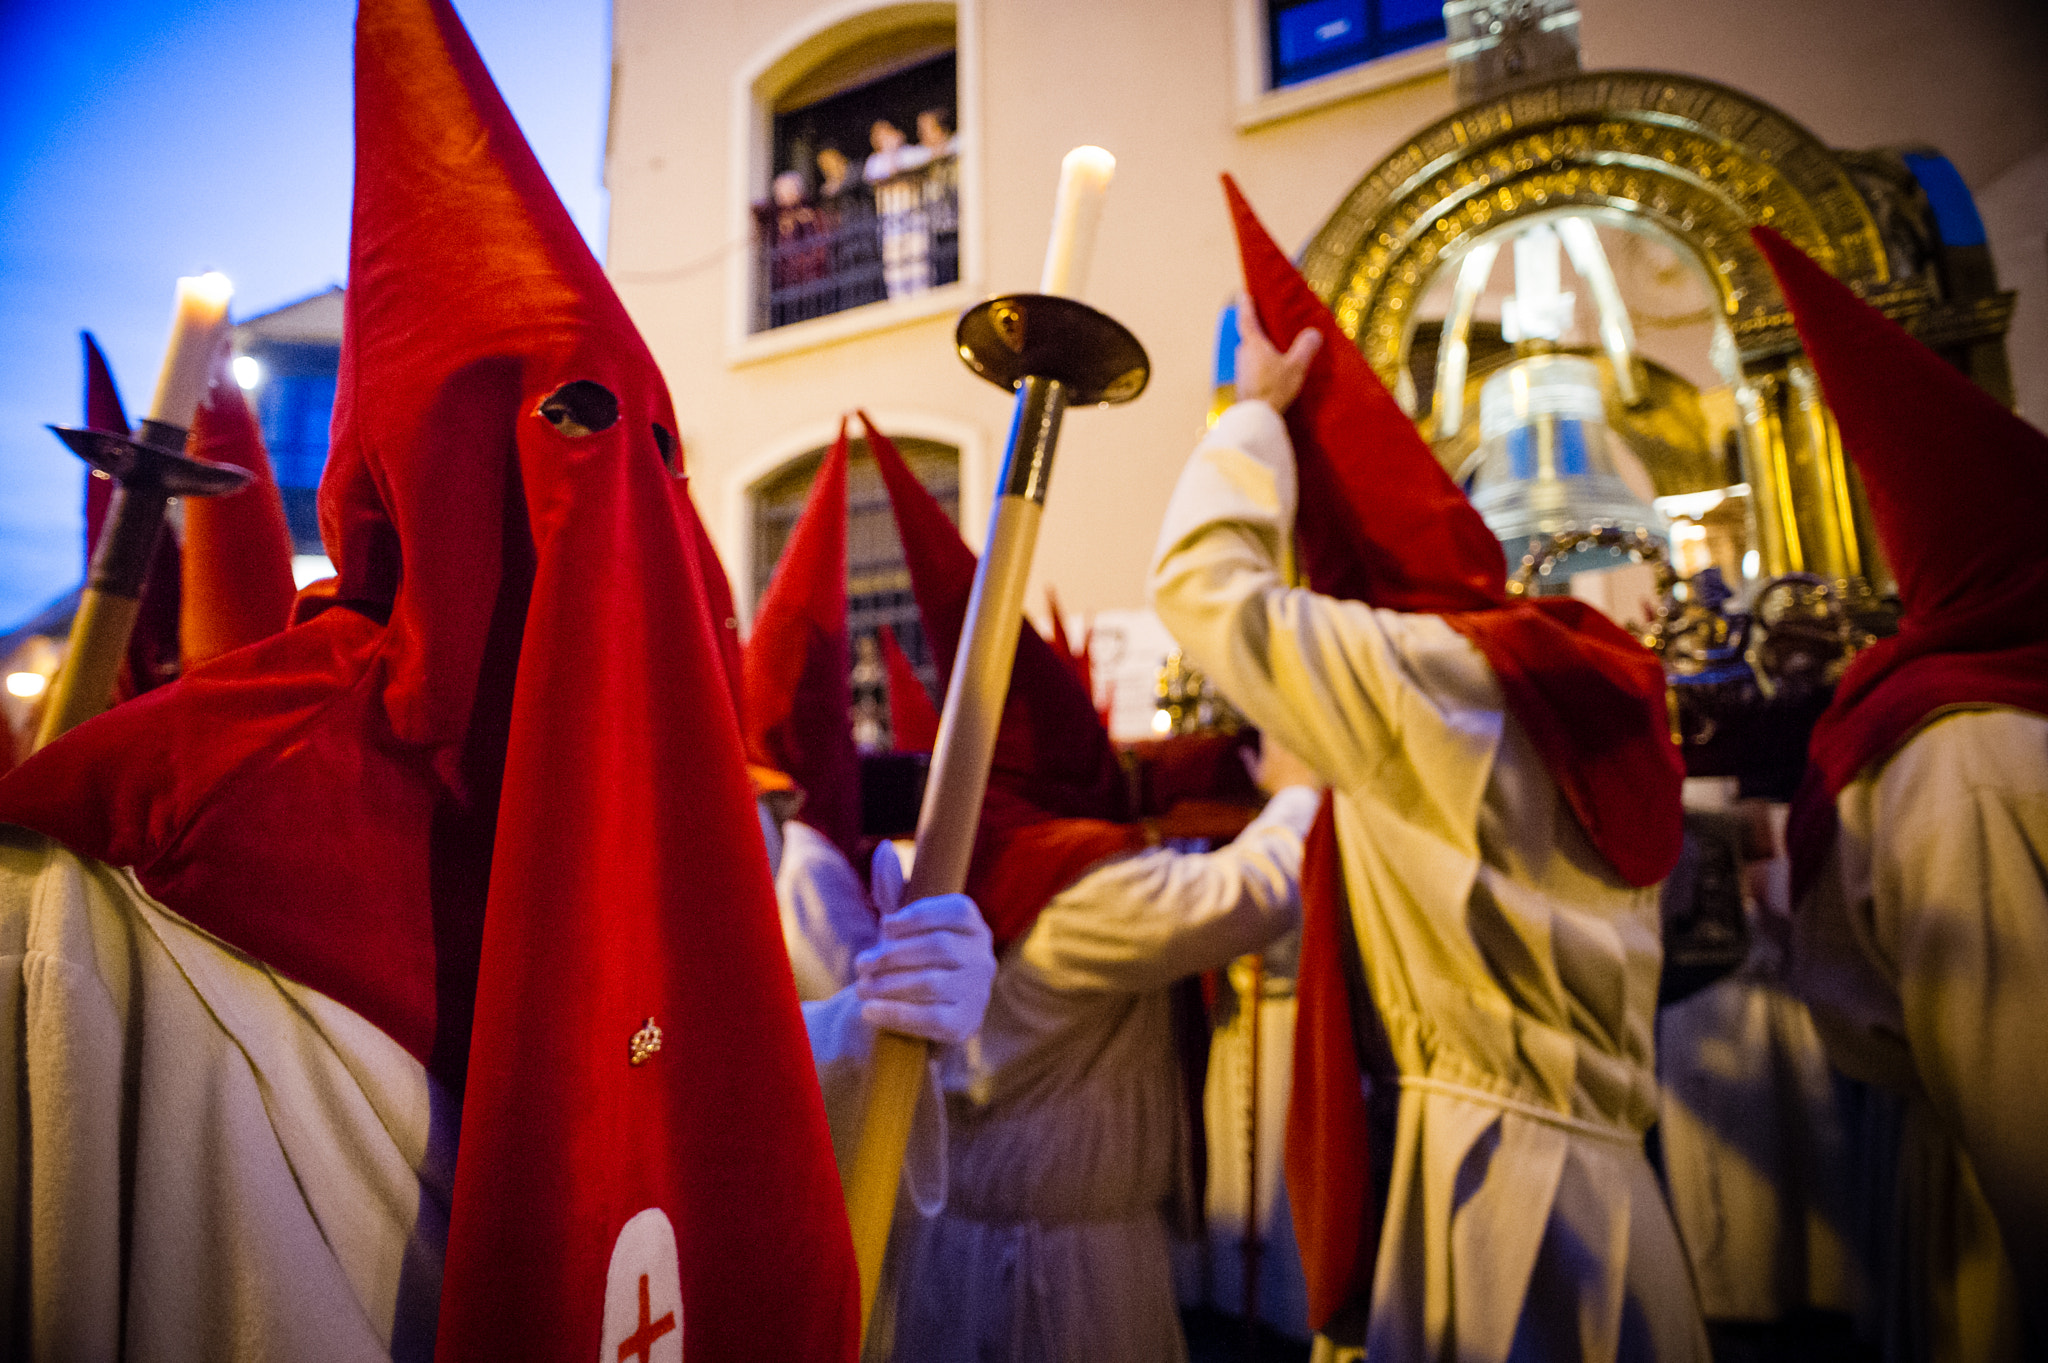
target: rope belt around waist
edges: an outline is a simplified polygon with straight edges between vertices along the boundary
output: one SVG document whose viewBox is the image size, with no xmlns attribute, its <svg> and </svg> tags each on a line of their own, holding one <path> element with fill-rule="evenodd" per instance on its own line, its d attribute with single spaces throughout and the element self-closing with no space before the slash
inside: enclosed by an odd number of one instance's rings
<svg viewBox="0 0 2048 1363">
<path fill-rule="evenodd" d="M 1401 1089 L 1454 1097 L 1505 1112 L 1511 1112 L 1577 1134 L 1623 1146 L 1641 1152 L 1642 1134 L 1627 1127 L 1571 1116 L 1528 1101 L 1433 1077 L 1401 1075 L 1400 1082 Z"/>
</svg>

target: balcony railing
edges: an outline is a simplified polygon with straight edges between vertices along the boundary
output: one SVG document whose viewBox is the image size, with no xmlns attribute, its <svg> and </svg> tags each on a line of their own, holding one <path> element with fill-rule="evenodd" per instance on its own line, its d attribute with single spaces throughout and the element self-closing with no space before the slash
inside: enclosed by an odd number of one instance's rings
<svg viewBox="0 0 2048 1363">
<path fill-rule="evenodd" d="M 762 331 L 893 298 L 906 297 L 957 282 L 959 275 L 958 157 L 946 156 L 876 183 L 852 185 L 839 194 L 794 205 L 756 204 L 756 274 L 754 331 Z"/>
</svg>

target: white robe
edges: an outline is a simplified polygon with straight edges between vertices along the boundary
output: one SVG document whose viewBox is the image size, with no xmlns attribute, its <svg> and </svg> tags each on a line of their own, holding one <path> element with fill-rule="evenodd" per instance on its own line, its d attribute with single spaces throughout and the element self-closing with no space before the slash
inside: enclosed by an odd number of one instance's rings
<svg viewBox="0 0 2048 1363">
<path fill-rule="evenodd" d="M 1659 1129 L 1667 1187 L 1706 1318 L 1717 1321 L 1771 1322 L 1806 1308 L 1854 1313 L 1865 1304 L 1866 1286 L 1854 1259 L 1859 1222 L 1852 1209 L 1856 1156 L 1821 1041 L 1805 1005 L 1786 990 L 1774 947 L 1760 934 L 1744 967 L 1659 1013 L 1658 1055 L 1664 1095 Z"/>
<path fill-rule="evenodd" d="M 1342 864 L 1364 970 L 1404 1080 L 1366 1352 L 1377 1363 L 1441 1358 L 1706 1359 L 1707 1345 L 1673 1224 L 1640 1142 L 1656 1111 L 1652 1026 L 1661 950 L 1656 890 L 1628 887 L 1590 847 L 1476 649 L 1439 617 L 1384 611 L 1287 587 L 1283 577 L 1298 492 L 1285 425 L 1264 402 L 1230 408 L 1195 451 L 1170 502 L 1153 577 L 1154 607 L 1195 664 L 1255 723 L 1312 764 L 1332 784 Z"/>
<path fill-rule="evenodd" d="M 875 1029 L 860 1018 L 860 1004 L 853 989 L 856 956 L 879 939 L 878 918 L 866 884 L 829 837 L 793 818 L 777 828 L 765 822 L 784 940 L 806 1016 L 831 1128 L 837 1165 L 844 1179 L 856 1152 L 867 1096 L 866 1082 Z M 878 1363 L 893 1354 L 899 1278 L 903 1259 L 923 1220 L 937 1213 L 948 1197 L 946 1109 L 939 1088 L 939 1059 L 933 1057 L 914 1113 L 900 1192 L 861 1357 Z"/>
<path fill-rule="evenodd" d="M 251 1363 L 432 1358 L 459 1117 L 458 1103 L 396 1042 L 348 1008 L 271 970 L 153 901 L 129 871 L 80 858 L 42 836 L 0 824 L 0 1170 L 0 1357 L 34 1360 L 247 1360 Z M 855 1124 L 872 1036 L 849 989 L 804 1009 L 836 1144 L 846 1143 Z M 911 1186 L 943 1186 L 942 1162 L 933 1173 L 931 1121 L 911 1163 Z"/>
<path fill-rule="evenodd" d="M 2048 1302 L 2048 920 L 2048 718 L 2008 709 L 1972 709 L 1942 715 L 1837 795 L 1839 830 L 1834 860 L 1795 919 L 1797 977 L 1834 1060 L 1847 1074 L 1910 1095 L 1899 1188 L 1903 1250 L 1885 1332 L 1897 1356 L 1966 1359 L 2020 1356 L 2021 1305 Z M 2037 1339 L 2048 1348 L 2048 1307 L 2035 1306 Z"/>
<path fill-rule="evenodd" d="M 1235 843 L 1206 855 L 1156 849 L 1100 865 L 1054 898 L 1002 960 L 980 1035 L 947 1055 L 943 1070 L 948 1103 L 950 1197 L 944 1212 L 927 1222 L 903 1271 L 896 1356 L 907 1363 L 996 1360 L 1006 1363 L 1179 1360 L 1185 1357 L 1172 1281 L 1166 1213 L 1193 1191 L 1184 1185 L 1189 1135 L 1172 1031 L 1169 988 L 1175 981 L 1258 949 L 1295 924 L 1301 841 L 1316 806 L 1312 791 L 1283 790 Z"/>
</svg>

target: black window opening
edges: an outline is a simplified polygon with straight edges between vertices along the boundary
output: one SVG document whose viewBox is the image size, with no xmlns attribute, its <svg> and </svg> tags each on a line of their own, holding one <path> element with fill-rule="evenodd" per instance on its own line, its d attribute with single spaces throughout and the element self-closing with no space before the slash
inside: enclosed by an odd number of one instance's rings
<svg viewBox="0 0 2048 1363">
<path fill-rule="evenodd" d="M 863 439 L 849 443 L 848 492 L 848 553 L 849 707 L 858 746 L 869 751 L 888 751 L 892 745 L 886 682 L 879 641 L 881 627 L 889 627 L 931 696 L 938 696 L 940 680 L 911 589 L 909 573 L 885 485 Z M 791 534 L 825 453 L 822 449 L 801 457 L 755 489 L 751 590 L 757 607 Z M 931 492 L 957 525 L 959 518 L 959 453 L 952 445 L 903 437 L 896 442 L 918 481 Z"/>
<path fill-rule="evenodd" d="M 1441 4 L 1425 0 L 1267 0 L 1270 85 L 1276 89 L 1310 80 L 1384 56 L 1446 38 L 1446 27 Z"/>
<path fill-rule="evenodd" d="M 770 198 L 756 206 L 758 288 L 753 330 L 760 331 L 953 284 L 959 280 L 956 56 L 947 52 L 814 102 L 774 114 L 771 131 Z"/>
</svg>

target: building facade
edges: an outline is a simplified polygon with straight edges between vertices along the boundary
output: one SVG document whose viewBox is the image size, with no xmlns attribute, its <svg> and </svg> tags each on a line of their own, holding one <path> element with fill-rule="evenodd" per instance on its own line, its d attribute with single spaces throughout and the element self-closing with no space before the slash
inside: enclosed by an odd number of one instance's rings
<svg viewBox="0 0 2048 1363">
<path fill-rule="evenodd" d="M 713 9 L 672 0 L 617 0 L 607 182 L 611 200 L 608 270 L 663 368 L 677 403 L 693 490 L 740 590 L 761 580 L 761 498 L 788 495 L 787 470 L 829 443 L 841 412 L 865 407 L 886 432 L 957 451 L 959 508 L 968 540 L 978 544 L 1005 441 L 1011 403 L 960 365 L 951 342 L 956 315 L 986 294 L 1035 288 L 1063 153 L 1092 142 L 1119 159 L 1084 297 L 1133 329 L 1152 357 L 1151 388 L 1130 406 L 1069 415 L 1034 566 L 1034 609 L 1048 584 L 1082 617 L 1143 607 L 1145 570 L 1171 481 L 1211 407 L 1218 373 L 1218 313 L 1236 288 L 1235 254 L 1216 175 L 1232 173 L 1283 244 L 1309 241 L 1367 170 L 1456 105 L 1447 48 L 1423 10 L 1389 1 L 1290 5 L 1273 0 L 961 0 L 957 3 L 779 0 Z M 1775 108 L 1832 148 L 1936 148 L 1973 191 L 2002 287 L 2020 296 L 2007 341 L 2020 410 L 2040 422 L 2048 410 L 2048 92 L 2040 75 L 2048 26 L 2021 4 L 1952 5 L 1585 0 L 1577 26 L 1584 69 L 1657 69 L 1722 83 Z M 907 257 L 910 287 L 856 285 L 824 304 L 786 302 L 806 272 L 850 279 L 800 214 L 825 216 L 823 148 L 889 121 L 916 155 L 911 123 L 933 108 L 949 122 L 921 167 L 866 183 L 890 139 L 832 148 L 847 160 L 852 197 L 884 222 L 860 226 L 885 272 Z M 1705 328 L 1686 334 L 1681 288 L 1664 351 L 1646 334 L 1641 349 L 1713 398 Z M 906 214 L 920 243 L 905 256 L 885 219 Z"/>
</svg>

